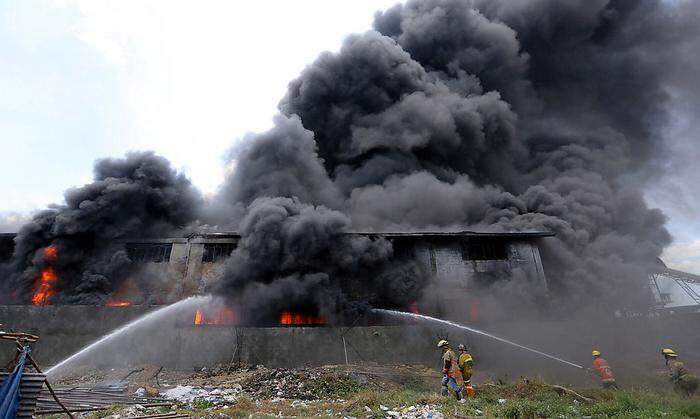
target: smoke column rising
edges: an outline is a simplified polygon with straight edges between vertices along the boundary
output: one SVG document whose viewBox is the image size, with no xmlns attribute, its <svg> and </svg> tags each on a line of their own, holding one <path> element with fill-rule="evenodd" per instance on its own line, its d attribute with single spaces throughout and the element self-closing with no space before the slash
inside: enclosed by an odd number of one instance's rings
<svg viewBox="0 0 700 419">
<path fill-rule="evenodd" d="M 343 233 L 355 230 L 455 230 L 514 231 L 553 230 L 557 235 L 542 250 L 553 299 L 564 307 L 593 307 L 607 310 L 640 308 L 649 303 L 645 286 L 646 270 L 670 241 L 663 213 L 646 205 L 642 191 L 649 180 L 662 169 L 665 157 L 665 133 L 669 118 L 669 88 L 697 99 L 697 87 L 673 69 L 675 64 L 697 65 L 685 56 L 698 42 L 697 3 L 635 0 L 598 0 L 579 2 L 504 0 L 427 0 L 406 2 L 376 14 L 373 31 L 349 36 L 338 53 L 323 53 L 290 83 L 270 131 L 247 137 L 228 153 L 235 167 L 212 202 L 204 206 L 189 182 L 152 154 L 134 154 L 123 160 L 97 163 L 95 183 L 66 193 L 67 204 L 38 215 L 19 233 L 8 290 L 25 292 L 43 265 L 39 252 L 51 243 L 68 256 L 61 279 L 66 301 L 97 298 L 114 289 L 124 255 L 104 251 L 100 243 L 122 237 L 153 234 L 198 221 L 242 233 L 241 245 L 235 250 L 215 291 L 249 305 L 248 310 L 265 315 L 283 301 L 328 311 L 330 300 L 342 305 L 357 299 L 376 306 L 399 307 L 419 298 L 428 279 L 417 264 L 396 264 L 391 243 Z M 514 292 L 524 301 L 535 301 L 527 292 Z"/>
<path fill-rule="evenodd" d="M 237 214 L 257 212 L 263 197 L 298 197 L 321 220 L 326 207 L 346 214 L 351 222 L 337 229 L 389 230 L 464 229 L 499 231 L 553 230 L 558 235 L 542 249 L 551 289 L 562 306 L 587 306 L 606 310 L 637 309 L 647 306 L 646 272 L 670 240 L 661 211 L 648 208 L 641 192 L 664 158 L 664 132 L 668 120 L 669 88 L 674 82 L 667 68 L 682 60 L 682 46 L 697 42 L 697 30 L 690 30 L 688 23 L 699 11 L 690 3 L 672 5 L 657 1 L 600 1 L 584 2 L 429 0 L 408 2 L 376 14 L 373 31 L 348 37 L 338 53 L 324 53 L 292 82 L 280 105 L 281 112 L 272 131 L 247 140 L 235 155 L 237 169 L 223 187 L 222 205 L 238 206 Z M 244 234 L 246 240 L 265 239 L 252 231 Z M 313 272 L 328 272 L 329 266 L 319 266 Z M 250 277 L 253 289 L 259 279 Z M 327 235 L 326 246 L 335 236 Z"/>
<path fill-rule="evenodd" d="M 102 304 L 132 269 L 129 258 L 123 247 L 115 246 L 115 240 L 122 238 L 156 237 L 180 228 L 196 219 L 197 213 L 202 204 L 199 194 L 185 177 L 171 168 L 167 160 L 150 152 L 129 153 L 124 159 L 105 159 L 95 162 L 94 182 L 79 188 L 69 189 L 65 194 L 65 205 L 55 205 L 39 213 L 19 230 L 12 260 L 0 268 L 4 271 L 3 296 L 6 301 L 29 301 L 35 289 L 37 278 L 50 261 L 57 275 L 56 294 L 50 299 L 50 303 L 85 304 Z M 51 246 L 57 255 L 47 260 L 46 251 Z"/>
</svg>

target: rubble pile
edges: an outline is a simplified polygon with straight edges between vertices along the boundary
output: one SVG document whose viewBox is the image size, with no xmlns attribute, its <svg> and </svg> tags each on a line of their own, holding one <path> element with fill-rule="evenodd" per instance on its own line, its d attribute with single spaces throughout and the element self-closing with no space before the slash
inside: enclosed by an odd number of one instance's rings
<svg viewBox="0 0 700 419">
<path fill-rule="evenodd" d="M 340 378 L 318 368 L 314 369 L 308 369 L 304 368 L 292 370 L 282 368 L 274 369 L 259 368 L 255 374 L 242 383 L 247 393 L 257 398 L 280 398 L 289 399 L 312 400 L 328 395 L 334 394 L 341 383 L 337 380 Z"/>
<path fill-rule="evenodd" d="M 380 404 L 380 417 L 407 419 L 415 419 L 420 418 L 429 419 L 437 419 L 444 418 L 444 415 L 438 410 L 438 406 L 433 404 L 429 404 L 425 405 L 413 405 L 394 408 L 390 408 Z M 365 410 L 367 411 L 369 417 L 376 417 L 375 412 L 369 406 L 365 406 Z"/>
<path fill-rule="evenodd" d="M 216 388 L 210 387 L 206 388 L 202 387 L 184 386 L 178 385 L 177 387 L 163 391 L 160 395 L 166 399 L 184 403 L 205 402 L 214 405 L 230 404 L 235 402 L 238 396 L 242 391 L 241 386 L 235 386 L 231 388 Z"/>
<path fill-rule="evenodd" d="M 437 405 L 429 403 L 417 403 L 393 406 L 387 406 L 357 398 L 358 393 L 372 395 L 388 390 L 400 388 L 405 384 L 404 376 L 409 372 L 419 376 L 426 371 L 418 367 L 396 366 L 372 367 L 362 366 L 330 366 L 307 368 L 271 368 L 260 365 L 225 365 L 188 372 L 170 370 L 147 365 L 128 371 L 113 370 L 106 372 L 85 371 L 81 376 L 66 378 L 62 383 L 74 386 L 80 383 L 119 382 L 133 397 L 142 397 L 156 391 L 156 397 L 168 403 L 155 409 L 146 409 L 142 406 L 127 406 L 106 416 L 115 419 L 142 415 L 193 412 L 198 412 L 199 417 L 239 417 L 241 411 L 268 416 L 310 416 L 379 418 L 443 418 Z"/>
</svg>

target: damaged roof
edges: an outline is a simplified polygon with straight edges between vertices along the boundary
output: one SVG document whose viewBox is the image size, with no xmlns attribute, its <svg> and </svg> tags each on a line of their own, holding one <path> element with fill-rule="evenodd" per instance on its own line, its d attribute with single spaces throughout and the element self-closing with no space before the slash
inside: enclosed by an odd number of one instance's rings
<svg viewBox="0 0 700 419">
<path fill-rule="evenodd" d="M 488 237 L 499 238 L 522 239 L 532 239 L 548 237 L 552 237 L 556 234 L 551 231 L 504 232 L 485 232 L 465 231 L 410 231 L 404 232 L 400 231 L 388 232 L 358 231 L 349 231 L 342 234 L 390 237 L 416 237 L 434 238 L 457 237 Z M 239 238 L 240 234 L 236 232 L 213 232 L 211 233 L 193 233 L 187 236 L 191 238 L 195 237 L 208 238 Z"/>
</svg>

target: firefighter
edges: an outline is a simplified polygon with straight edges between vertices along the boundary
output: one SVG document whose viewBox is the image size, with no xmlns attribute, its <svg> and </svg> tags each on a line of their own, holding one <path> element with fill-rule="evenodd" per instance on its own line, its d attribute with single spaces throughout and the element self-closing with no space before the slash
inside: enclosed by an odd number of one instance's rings
<svg viewBox="0 0 700 419">
<path fill-rule="evenodd" d="M 691 397 L 696 391 L 699 385 L 698 378 L 687 370 L 685 368 L 684 364 L 678 360 L 678 356 L 673 349 L 663 348 L 661 352 L 665 359 L 666 365 L 669 371 L 669 378 L 674 385 L 674 389 L 679 393 L 687 397 Z"/>
<path fill-rule="evenodd" d="M 593 365 L 599 376 L 601 381 L 602 387 L 605 389 L 618 389 L 615 379 L 609 364 L 606 360 L 601 357 L 601 352 L 597 350 L 592 350 L 593 361 Z"/>
<path fill-rule="evenodd" d="M 470 398 L 475 397 L 475 391 L 471 383 L 471 380 L 473 373 L 472 369 L 473 365 L 473 360 L 472 356 L 468 353 L 467 349 L 464 344 L 459 344 L 458 347 L 459 352 L 459 356 L 458 365 L 461 371 L 466 392 L 466 395 Z"/>
<path fill-rule="evenodd" d="M 442 350 L 443 372 L 443 377 L 441 382 L 442 390 L 441 392 L 443 396 L 447 396 L 449 392 L 448 388 L 453 390 L 457 399 L 462 400 L 462 387 L 463 383 L 462 374 L 458 364 L 458 359 L 454 352 L 450 347 L 449 342 L 445 340 L 440 340 L 436 346 Z"/>
</svg>

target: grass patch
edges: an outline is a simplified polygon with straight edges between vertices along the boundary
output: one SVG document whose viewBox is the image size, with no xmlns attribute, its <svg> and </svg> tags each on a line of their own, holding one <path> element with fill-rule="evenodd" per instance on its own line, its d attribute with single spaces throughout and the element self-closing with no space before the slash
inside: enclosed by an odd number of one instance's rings
<svg viewBox="0 0 700 419">
<path fill-rule="evenodd" d="M 117 413 L 125 407 L 121 405 L 115 405 L 105 410 L 97 411 L 92 414 L 91 417 L 97 419 L 101 419 Z"/>
<path fill-rule="evenodd" d="M 382 415 L 380 404 L 399 411 L 409 406 L 437 405 L 440 411 L 447 416 L 478 416 L 508 418 L 549 418 L 562 417 L 573 418 L 587 416 L 594 418 L 700 418 L 700 398 L 685 399 L 673 393 L 662 393 L 638 389 L 630 389 L 615 391 L 584 390 L 580 392 L 587 397 L 594 399 L 594 403 L 587 403 L 567 394 L 560 395 L 549 386 L 543 383 L 534 382 L 529 384 L 490 385 L 480 386 L 477 390 L 477 397 L 463 404 L 450 397 L 441 397 L 436 390 L 431 392 L 407 390 L 400 390 L 384 392 L 360 392 L 348 401 L 345 411 L 351 416 L 362 417 L 371 414 L 365 410 L 365 406 L 371 407 L 373 415 Z"/>
<path fill-rule="evenodd" d="M 192 403 L 193 408 L 199 410 L 207 409 L 212 407 L 216 405 L 212 402 L 204 399 L 195 399 Z"/>
<path fill-rule="evenodd" d="M 290 399 L 280 400 L 274 397 L 260 397 L 254 398 L 243 396 L 225 408 L 204 400 L 194 401 L 192 411 L 178 410 L 196 417 L 219 417 L 223 415 L 236 418 L 252 417 L 256 418 L 273 417 L 278 415 L 302 417 L 323 416 L 386 417 L 387 413 L 379 407 L 384 406 L 392 410 L 407 412 L 412 405 L 418 410 L 426 406 L 440 411 L 447 417 L 528 418 L 662 418 L 666 419 L 685 418 L 700 418 L 700 395 L 690 399 L 683 398 L 664 387 L 665 392 L 655 388 L 627 388 L 617 391 L 607 391 L 600 389 L 575 389 L 584 397 L 593 400 L 589 402 L 565 392 L 558 392 L 549 385 L 539 380 L 513 384 L 483 384 L 476 387 L 477 397 L 461 404 L 452 397 L 442 397 L 439 393 L 440 388 L 439 381 L 423 380 L 406 376 L 383 387 L 377 383 L 359 381 L 348 374 L 336 371 L 304 384 L 317 400 L 307 400 L 301 403 Z M 118 412 L 124 407 L 116 407 L 97 413 L 89 417 L 102 418 Z"/>
<path fill-rule="evenodd" d="M 346 375 L 337 375 L 333 376 L 329 375 L 307 384 L 305 387 L 313 396 L 320 399 L 329 398 L 347 398 L 356 393 L 365 390 L 365 386 L 352 379 L 352 378 Z"/>
</svg>

